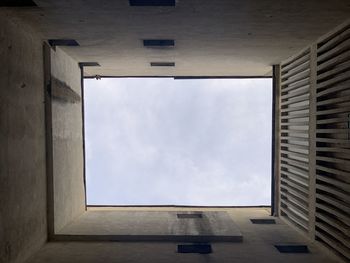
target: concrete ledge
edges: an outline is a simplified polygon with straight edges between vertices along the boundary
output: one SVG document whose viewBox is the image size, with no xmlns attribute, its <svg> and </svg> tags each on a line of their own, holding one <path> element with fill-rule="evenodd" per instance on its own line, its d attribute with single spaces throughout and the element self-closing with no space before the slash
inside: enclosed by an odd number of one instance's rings
<svg viewBox="0 0 350 263">
<path fill-rule="evenodd" d="M 240 231 L 227 212 L 221 211 L 208 211 L 204 212 L 192 211 L 93 211 L 87 211 L 77 219 L 65 227 L 54 236 L 54 241 L 160 241 L 183 242 L 242 242 L 243 238 Z M 198 215 L 199 212 L 202 217 L 178 217 L 178 214 Z"/>
<path fill-rule="evenodd" d="M 239 243 L 243 241 L 243 236 L 205 236 L 173 235 L 63 235 L 57 234 L 59 235 L 55 235 L 52 241 L 78 241 L 80 242 L 85 241 L 90 242 L 99 241 L 122 242 L 174 242 L 197 243 L 223 242 Z"/>
</svg>

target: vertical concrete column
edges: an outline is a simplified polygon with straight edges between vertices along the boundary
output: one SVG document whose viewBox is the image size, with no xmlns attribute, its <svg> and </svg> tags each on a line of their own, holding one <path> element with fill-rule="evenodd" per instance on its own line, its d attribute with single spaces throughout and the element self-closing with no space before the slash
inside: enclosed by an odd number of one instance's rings
<svg viewBox="0 0 350 263">
<path fill-rule="evenodd" d="M 315 238 L 315 230 L 316 190 L 316 114 L 317 110 L 316 99 L 317 72 L 317 45 L 313 44 L 310 49 L 310 84 L 309 107 L 309 235 L 312 240 Z"/>
<path fill-rule="evenodd" d="M 87 211 L 87 198 L 86 179 L 86 159 L 85 140 L 85 111 L 84 92 L 84 67 L 83 63 L 79 63 L 80 72 L 81 84 L 81 102 L 82 122 L 82 135 L 83 155 L 83 182 L 84 186 L 85 204 L 85 211 Z"/>
<path fill-rule="evenodd" d="M 56 47 L 56 50 L 50 49 L 51 57 L 51 84 L 52 130 L 53 164 L 53 182 L 54 230 L 56 234 L 66 225 L 83 213 L 85 212 L 84 174 L 83 149 L 83 134 L 81 80 L 81 71 L 77 61 L 72 58 L 61 47 Z"/>
<path fill-rule="evenodd" d="M 54 234 L 54 197 L 53 174 L 53 152 L 52 119 L 52 107 L 51 84 L 51 49 L 49 45 L 44 42 L 43 47 L 44 84 L 45 108 L 45 130 L 46 142 L 45 140 L 46 148 L 46 164 L 47 186 L 47 213 L 48 235 L 48 240 L 52 239 Z"/>
<path fill-rule="evenodd" d="M 273 94 L 272 123 L 273 127 L 272 128 L 272 186 L 271 214 L 274 216 L 280 216 L 280 208 L 279 210 L 280 204 L 280 128 L 281 102 L 280 104 L 281 98 L 281 84 L 280 86 L 281 78 L 281 69 L 280 65 L 273 65 Z"/>
<path fill-rule="evenodd" d="M 0 263 L 24 262 L 42 247 L 47 240 L 46 164 L 45 155 L 45 126 L 44 85 L 42 37 L 28 24 L 12 15 L 6 8 L 0 8 L 0 131 Z"/>
</svg>

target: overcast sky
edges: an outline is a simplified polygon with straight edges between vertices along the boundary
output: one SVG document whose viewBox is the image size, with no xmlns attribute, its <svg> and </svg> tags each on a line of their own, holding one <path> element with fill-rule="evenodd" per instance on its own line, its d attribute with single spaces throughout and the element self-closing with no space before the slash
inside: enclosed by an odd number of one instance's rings
<svg viewBox="0 0 350 263">
<path fill-rule="evenodd" d="M 85 80 L 86 175 L 88 204 L 111 205 L 149 205 L 270 205 L 271 163 L 271 115 L 272 85 L 270 79 L 218 79 L 196 80 L 174 80 L 170 78 L 140 78 L 136 79 L 118 78 L 120 79 Z"/>
</svg>

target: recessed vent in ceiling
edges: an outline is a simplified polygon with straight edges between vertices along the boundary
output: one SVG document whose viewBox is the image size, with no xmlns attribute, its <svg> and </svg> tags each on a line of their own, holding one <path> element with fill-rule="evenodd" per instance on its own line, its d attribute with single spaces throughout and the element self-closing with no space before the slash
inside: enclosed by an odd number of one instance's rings
<svg viewBox="0 0 350 263">
<path fill-rule="evenodd" d="M 195 253 L 204 254 L 208 254 L 212 253 L 212 248 L 210 244 L 193 244 L 187 245 L 187 244 L 185 245 L 178 245 L 178 249 L 177 252 L 180 253 Z"/>
<path fill-rule="evenodd" d="M 98 66 L 97 67 L 101 65 L 97 62 L 80 62 L 79 65 L 81 67 L 87 67 L 96 66 L 94 67 Z"/>
<path fill-rule="evenodd" d="M 183 213 L 178 213 L 177 216 L 177 218 L 182 219 L 198 218 L 202 218 L 202 213 L 193 213 L 189 214 Z"/>
<path fill-rule="evenodd" d="M 147 39 L 143 40 L 143 45 L 146 47 L 173 47 L 175 45 L 175 41 L 171 39 Z"/>
<path fill-rule="evenodd" d="M 275 246 L 280 253 L 309 253 L 308 247 L 305 245 L 275 245 Z"/>
<path fill-rule="evenodd" d="M 79 44 L 76 40 L 72 39 L 51 39 L 49 40 L 48 41 L 48 42 L 51 47 L 60 46 L 79 46 Z"/>
<path fill-rule="evenodd" d="M 250 221 L 254 224 L 274 224 L 276 223 L 274 219 L 250 219 Z"/>
<path fill-rule="evenodd" d="M 131 6 L 175 6 L 176 2 L 176 0 L 129 0 L 130 7 Z"/>
<path fill-rule="evenodd" d="M 34 1 L 28 0 L 0 0 L 0 7 L 35 7 L 37 6 Z"/>
<path fill-rule="evenodd" d="M 153 67 L 175 67 L 175 62 L 152 62 L 149 64 Z"/>
</svg>

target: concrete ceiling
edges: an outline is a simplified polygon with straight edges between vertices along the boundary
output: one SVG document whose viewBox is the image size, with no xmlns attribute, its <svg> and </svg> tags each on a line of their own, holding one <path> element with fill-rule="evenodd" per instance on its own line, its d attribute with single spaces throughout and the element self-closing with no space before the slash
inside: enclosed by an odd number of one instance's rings
<svg viewBox="0 0 350 263">
<path fill-rule="evenodd" d="M 118 76 L 269 76 L 271 72 L 271 65 L 278 63 L 314 41 L 320 36 L 350 17 L 350 0 L 296 0 L 292 1 L 264 0 L 178 0 L 176 7 L 131 7 L 128 0 L 77 0 L 73 1 L 35 0 L 39 8 L 0 8 L 34 26 L 42 35 L 44 39 L 68 38 L 77 40 L 81 46 L 62 48 L 79 62 L 94 61 L 101 63 L 101 67 L 85 67 L 85 75 Z M 176 44 L 174 48 L 143 48 L 142 39 L 168 39 L 175 39 Z M 149 67 L 150 61 L 175 61 L 176 67 Z"/>
</svg>

